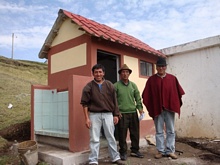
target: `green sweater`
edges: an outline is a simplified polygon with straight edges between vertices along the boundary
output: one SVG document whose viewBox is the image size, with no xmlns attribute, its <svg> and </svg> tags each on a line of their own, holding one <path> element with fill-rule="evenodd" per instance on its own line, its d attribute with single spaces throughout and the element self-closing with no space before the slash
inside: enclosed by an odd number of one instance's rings
<svg viewBox="0 0 220 165">
<path fill-rule="evenodd" d="M 143 110 L 142 102 L 141 100 L 140 93 L 135 83 L 129 81 L 128 85 L 126 85 L 121 81 L 119 81 L 114 84 L 117 96 L 117 98 L 119 109 L 121 113 L 132 113 L 136 112 L 137 108 L 139 110 Z"/>
</svg>

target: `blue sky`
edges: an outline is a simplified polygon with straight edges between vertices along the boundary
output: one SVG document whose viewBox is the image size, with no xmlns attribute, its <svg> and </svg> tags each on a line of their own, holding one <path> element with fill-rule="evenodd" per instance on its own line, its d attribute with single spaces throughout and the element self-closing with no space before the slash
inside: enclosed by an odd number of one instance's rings
<svg viewBox="0 0 220 165">
<path fill-rule="evenodd" d="M 100 23 L 105 24 L 120 31 L 136 37 L 147 44 L 156 49 L 160 49 L 185 43 L 213 36 L 220 35 L 220 5 L 219 0 L 0 0 L 0 56 L 4 56 L 10 58 L 12 57 L 12 33 L 14 33 L 13 59 L 18 59 L 43 62 L 46 60 L 44 59 L 39 59 L 38 54 L 58 15 L 59 9 L 63 9 L 88 18 Z"/>
</svg>

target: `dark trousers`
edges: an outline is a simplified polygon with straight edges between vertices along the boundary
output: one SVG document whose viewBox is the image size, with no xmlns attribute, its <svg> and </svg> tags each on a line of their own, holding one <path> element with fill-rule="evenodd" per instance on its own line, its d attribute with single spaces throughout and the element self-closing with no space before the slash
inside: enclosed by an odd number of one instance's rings
<svg viewBox="0 0 220 165">
<path fill-rule="evenodd" d="M 119 121 L 117 125 L 118 132 L 119 144 L 120 149 L 119 150 L 120 154 L 124 154 L 127 153 L 127 143 L 126 141 L 128 129 L 130 133 L 131 147 L 131 151 L 135 152 L 139 151 L 139 121 L 137 112 L 134 113 L 130 113 L 122 114 L 122 117 Z"/>
</svg>

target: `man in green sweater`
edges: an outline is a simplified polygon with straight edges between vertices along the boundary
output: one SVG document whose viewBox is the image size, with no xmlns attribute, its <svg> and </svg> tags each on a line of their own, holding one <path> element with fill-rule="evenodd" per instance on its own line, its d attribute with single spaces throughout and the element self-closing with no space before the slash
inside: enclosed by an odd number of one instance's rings
<svg viewBox="0 0 220 165">
<path fill-rule="evenodd" d="M 117 125 L 118 131 L 119 149 L 121 160 L 126 160 L 127 158 L 127 141 L 126 143 L 127 133 L 127 132 L 129 128 L 131 143 L 131 153 L 130 155 L 135 157 L 142 158 L 145 156 L 139 152 L 139 139 L 140 135 L 139 128 L 139 120 L 137 110 L 139 110 L 140 115 L 144 113 L 141 99 L 139 89 L 138 91 L 137 85 L 133 82 L 129 81 L 129 77 L 132 71 L 125 63 L 119 70 L 118 72 L 120 76 L 120 81 L 119 81 L 114 84 L 117 96 L 118 105 L 121 116 L 119 121 Z"/>
</svg>

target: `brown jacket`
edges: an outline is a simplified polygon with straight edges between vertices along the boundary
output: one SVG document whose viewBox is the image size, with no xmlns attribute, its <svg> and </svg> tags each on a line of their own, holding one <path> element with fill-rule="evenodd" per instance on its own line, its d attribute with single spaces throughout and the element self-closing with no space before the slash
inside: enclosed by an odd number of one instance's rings
<svg viewBox="0 0 220 165">
<path fill-rule="evenodd" d="M 117 101 L 116 94 L 113 84 L 110 81 L 106 80 L 102 83 L 101 90 L 99 87 L 97 83 L 93 80 L 92 80 L 85 86 L 82 92 L 81 102 L 82 106 L 86 106 L 90 112 L 98 112 L 96 113 L 105 112 L 112 112 L 114 116 L 119 116 L 119 112 L 118 105 Z"/>
</svg>

